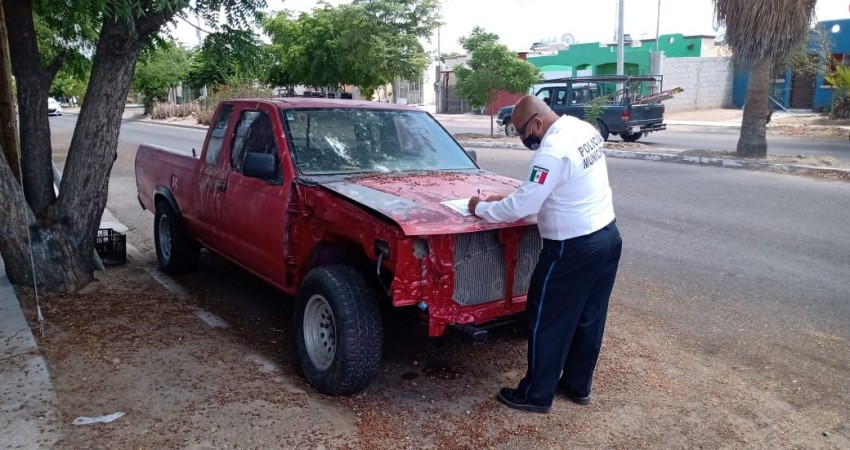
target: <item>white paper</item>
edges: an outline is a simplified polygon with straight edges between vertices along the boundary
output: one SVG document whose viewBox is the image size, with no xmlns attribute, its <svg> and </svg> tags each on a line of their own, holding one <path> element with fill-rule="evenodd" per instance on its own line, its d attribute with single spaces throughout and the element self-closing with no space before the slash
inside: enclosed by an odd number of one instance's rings
<svg viewBox="0 0 850 450">
<path fill-rule="evenodd" d="M 120 418 L 126 414 L 123 412 L 117 412 L 112 414 L 104 416 L 96 417 L 78 417 L 71 423 L 74 425 L 87 425 L 97 423 L 109 423 Z"/>
<path fill-rule="evenodd" d="M 464 216 L 471 216 L 472 214 L 468 208 L 469 200 L 471 199 L 467 198 L 465 199 L 450 200 L 441 202 L 444 205 L 459 213 Z"/>
</svg>

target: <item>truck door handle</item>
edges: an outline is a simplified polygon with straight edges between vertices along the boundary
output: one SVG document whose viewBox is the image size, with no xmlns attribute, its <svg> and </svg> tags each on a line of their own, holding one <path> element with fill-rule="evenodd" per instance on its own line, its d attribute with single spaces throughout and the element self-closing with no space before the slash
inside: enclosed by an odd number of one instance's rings
<svg viewBox="0 0 850 450">
<path fill-rule="evenodd" d="M 228 183 L 219 181 L 215 183 L 215 187 L 218 191 L 222 192 L 226 191 L 227 187 L 227 184 Z"/>
</svg>

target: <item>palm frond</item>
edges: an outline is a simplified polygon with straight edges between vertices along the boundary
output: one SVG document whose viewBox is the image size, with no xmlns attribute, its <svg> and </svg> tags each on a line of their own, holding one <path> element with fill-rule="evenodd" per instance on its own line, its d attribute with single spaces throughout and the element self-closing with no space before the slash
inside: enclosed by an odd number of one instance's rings
<svg viewBox="0 0 850 450">
<path fill-rule="evenodd" d="M 741 63 L 752 63 L 767 58 L 771 61 L 781 60 L 794 50 L 797 45 L 808 36 L 809 25 L 813 16 L 816 0 L 713 0 L 715 7 L 715 14 L 719 23 L 725 25 L 725 40 Z"/>
</svg>

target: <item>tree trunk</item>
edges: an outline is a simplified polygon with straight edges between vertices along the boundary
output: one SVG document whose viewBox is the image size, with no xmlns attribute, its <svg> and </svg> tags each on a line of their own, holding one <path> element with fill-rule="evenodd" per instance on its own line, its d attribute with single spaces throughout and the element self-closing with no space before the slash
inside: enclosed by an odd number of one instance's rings
<svg viewBox="0 0 850 450">
<path fill-rule="evenodd" d="M 770 59 L 762 59 L 751 66 L 746 101 L 744 109 L 739 140 L 737 146 L 737 155 L 742 157 L 759 158 L 766 158 L 767 154 L 766 129 L 768 111 L 768 97 L 770 85 L 770 73 L 772 65 Z"/>
<path fill-rule="evenodd" d="M 4 214 L 0 215 L 0 253 L 3 257 L 7 275 L 13 284 L 27 286 L 35 285 L 52 291 L 65 286 L 82 287 L 92 280 L 91 251 L 87 254 L 81 254 L 75 250 L 70 240 L 65 237 L 65 227 L 61 225 L 52 226 L 38 223 L 27 204 L 23 194 L 4 158 L 0 158 L 0 204 L 4 205 Z M 35 267 L 35 277 L 33 277 L 33 262 Z M 28 246 L 31 238 L 32 246 Z"/>
<path fill-rule="evenodd" d="M 67 157 L 58 200 L 48 209 L 45 220 L 35 220 L 36 216 L 23 205 L 10 214 L 0 216 L 0 251 L 6 261 L 6 269 L 11 281 L 19 285 L 32 285 L 33 281 L 48 291 L 72 292 L 88 284 L 93 278 L 92 255 L 96 233 L 107 200 L 109 175 L 117 153 L 117 145 L 122 116 L 141 42 L 165 22 L 165 17 L 156 13 L 138 24 L 136 36 L 131 36 L 131 28 L 127 24 L 107 20 L 103 24 L 96 49 L 86 99 L 82 106 Z M 8 178 L 11 172 L 4 160 L 0 165 L 0 201 L 5 205 L 20 205 L 20 190 Z M 26 235 L 27 227 L 30 229 L 35 267 L 35 280 L 31 271 Z M 47 170 L 52 169 L 48 152 Z M 46 111 L 40 115 L 46 119 Z"/>
<path fill-rule="evenodd" d="M 15 94 L 12 83 L 11 62 L 11 57 L 8 44 L 8 34 L 5 23 L 5 15 L 3 11 L 3 1 L 0 0 L 0 142 L 7 161 L 14 177 L 20 184 L 20 156 L 17 129 L 17 116 L 14 98 Z"/>
<path fill-rule="evenodd" d="M 41 59 L 37 44 L 31 6 L 29 1 L 4 2 L 5 19 L 8 31 L 13 70 L 17 80 L 20 133 L 21 164 L 23 175 L 24 192 L 28 203 L 36 216 L 42 215 L 55 200 L 53 186 L 52 155 L 47 107 L 48 92 L 55 71 L 51 73 L 52 68 L 45 69 L 41 64 Z"/>
</svg>

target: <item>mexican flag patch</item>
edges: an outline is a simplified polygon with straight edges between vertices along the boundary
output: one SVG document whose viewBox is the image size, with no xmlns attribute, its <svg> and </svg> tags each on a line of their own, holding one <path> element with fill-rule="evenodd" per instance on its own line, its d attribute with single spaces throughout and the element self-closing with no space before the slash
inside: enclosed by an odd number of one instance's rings
<svg viewBox="0 0 850 450">
<path fill-rule="evenodd" d="M 531 175 L 529 181 L 540 184 L 544 184 L 548 174 L 549 170 L 539 166 L 534 166 L 532 170 Z"/>
</svg>

